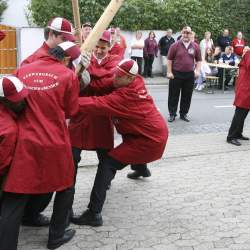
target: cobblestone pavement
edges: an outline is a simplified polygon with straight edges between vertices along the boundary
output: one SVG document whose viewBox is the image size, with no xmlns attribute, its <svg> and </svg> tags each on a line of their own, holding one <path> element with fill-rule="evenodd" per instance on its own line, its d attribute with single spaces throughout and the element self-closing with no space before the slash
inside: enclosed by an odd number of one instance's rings
<svg viewBox="0 0 250 250">
<path fill-rule="evenodd" d="M 176 135 L 170 137 L 165 154 L 162 159 L 149 165 L 152 171 L 152 177 L 137 181 L 126 178 L 129 167 L 118 173 L 108 193 L 103 212 L 104 226 L 97 228 L 93 228 L 86 226 L 70 226 L 77 229 L 77 234 L 71 242 L 60 248 L 62 250 L 169 250 L 207 250 L 211 249 L 222 250 L 228 249 L 235 250 L 250 250 L 250 169 L 249 164 L 250 142 L 244 142 L 240 148 L 230 145 L 225 142 L 226 133 L 220 133 Z M 97 164 L 95 154 L 90 152 L 83 152 L 84 158 L 80 164 L 85 166 L 81 168 L 78 175 L 76 195 L 74 209 L 77 214 L 81 213 L 86 207 L 95 174 L 96 168 L 90 165 Z M 18 250 L 40 250 L 45 249 L 47 238 L 48 228 L 38 229 L 23 227 L 20 234 Z M 46 211 L 47 216 L 51 214 L 51 206 Z M 246 136 L 250 131 L 246 131 Z"/>
</svg>

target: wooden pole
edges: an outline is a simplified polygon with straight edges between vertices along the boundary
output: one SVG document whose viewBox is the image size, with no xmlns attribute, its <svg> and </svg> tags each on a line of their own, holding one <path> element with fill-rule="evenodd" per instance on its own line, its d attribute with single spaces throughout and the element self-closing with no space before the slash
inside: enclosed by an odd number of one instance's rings
<svg viewBox="0 0 250 250">
<path fill-rule="evenodd" d="M 78 0 L 72 0 L 72 7 L 74 20 L 74 24 L 76 32 L 76 36 L 80 46 L 82 45 L 82 39 L 81 30 L 81 26 L 79 10 L 79 4 Z"/>
</svg>

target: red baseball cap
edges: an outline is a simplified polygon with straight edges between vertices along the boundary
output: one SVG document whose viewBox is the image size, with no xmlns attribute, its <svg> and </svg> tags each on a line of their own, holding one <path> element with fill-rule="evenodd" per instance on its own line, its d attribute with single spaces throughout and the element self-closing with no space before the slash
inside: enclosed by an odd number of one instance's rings
<svg viewBox="0 0 250 250">
<path fill-rule="evenodd" d="M 47 27 L 53 30 L 60 32 L 66 41 L 70 41 L 74 42 L 75 40 L 75 38 L 73 28 L 71 24 L 67 19 L 59 17 L 56 17 L 49 21 Z"/>
<path fill-rule="evenodd" d="M 0 96 L 3 97 L 4 97 L 10 101 L 14 102 L 18 102 L 21 101 L 28 96 L 28 92 L 27 88 L 25 88 L 23 84 L 17 77 L 13 76 L 7 76 L 0 79 Z"/>
<path fill-rule="evenodd" d="M 81 53 L 80 49 L 75 43 L 68 41 L 66 42 L 64 42 L 58 45 L 58 46 L 62 48 L 69 57 L 71 57 L 72 62 L 75 67 L 80 63 L 81 59 Z"/>
<path fill-rule="evenodd" d="M 100 39 L 100 40 L 108 42 L 110 42 L 111 38 L 110 32 L 107 30 L 106 29 L 103 33 L 101 38 Z"/>
<path fill-rule="evenodd" d="M 137 62 L 131 59 L 124 59 L 117 65 L 115 73 L 116 77 L 117 76 L 123 77 L 121 76 L 127 75 L 132 76 L 136 76 L 138 73 L 138 66 Z"/>
</svg>

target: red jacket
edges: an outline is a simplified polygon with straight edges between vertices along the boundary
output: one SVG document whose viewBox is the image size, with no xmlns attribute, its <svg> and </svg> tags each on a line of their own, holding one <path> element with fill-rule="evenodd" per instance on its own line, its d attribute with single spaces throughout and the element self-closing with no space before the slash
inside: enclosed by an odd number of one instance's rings
<svg viewBox="0 0 250 250">
<path fill-rule="evenodd" d="M 114 124 L 117 130 L 122 136 L 123 142 L 118 146 L 110 151 L 109 155 L 120 162 L 128 164 L 140 164 L 152 162 L 162 157 L 168 137 L 168 129 L 164 120 L 155 106 L 151 96 L 149 96 L 145 87 L 143 78 L 139 76 L 127 87 L 119 88 L 107 96 L 99 97 L 86 97 L 79 98 L 80 109 L 85 113 L 104 114 L 107 116 L 112 116 Z"/>
<path fill-rule="evenodd" d="M 4 39 L 5 37 L 5 33 L 1 31 L 0 32 L 0 41 Z"/>
<path fill-rule="evenodd" d="M 65 120 L 75 115 L 78 111 L 78 105 L 79 83 L 74 73 L 55 59 L 49 56 L 46 56 L 35 62 L 22 67 L 16 73 L 18 78 L 24 82 L 30 93 L 27 99 L 27 106 L 24 113 L 19 117 L 17 122 L 19 131 L 15 154 L 10 169 L 4 189 L 7 192 L 34 194 L 59 191 L 72 186 L 74 175 L 74 169 L 69 135 Z"/>
<path fill-rule="evenodd" d="M 125 38 L 122 36 L 120 36 L 120 43 L 116 42 L 112 47 L 109 52 L 112 55 L 116 55 L 120 57 L 120 61 L 121 60 L 125 57 L 124 56 L 126 50 L 126 46 L 127 47 Z"/>
<path fill-rule="evenodd" d="M 238 37 L 234 38 L 231 44 L 231 45 L 234 49 L 234 53 L 238 56 L 242 56 L 243 50 L 246 45 L 246 41 L 243 39 L 240 40 L 240 41 L 236 38 Z"/>
<path fill-rule="evenodd" d="M 100 148 L 109 149 L 113 148 L 114 142 L 114 131 L 112 121 L 110 116 L 104 116 L 101 114 L 96 114 L 88 113 L 87 116 L 85 112 L 79 112 L 70 122 L 69 126 L 69 130 L 71 139 L 72 146 L 81 149 L 90 150 L 94 150 Z M 116 66 L 120 61 L 119 57 L 109 55 L 105 58 L 104 58 L 100 64 L 98 64 L 97 59 L 93 56 L 91 60 L 91 63 L 88 69 L 91 77 L 91 82 L 84 92 L 84 96 L 97 96 L 104 95 L 111 92 L 113 89 L 113 72 Z"/>
<path fill-rule="evenodd" d="M 7 167 L 9 167 L 13 157 L 16 144 L 17 134 L 17 127 L 16 122 L 14 119 L 14 117 L 9 110 L 3 106 L 4 105 L 0 103 L 0 175 L 2 175 L 5 171 Z"/>
<path fill-rule="evenodd" d="M 239 66 L 239 75 L 237 81 L 236 87 L 236 91 L 234 105 L 238 107 L 248 109 L 250 110 L 250 51 L 247 51 L 240 63 Z"/>
<path fill-rule="evenodd" d="M 47 55 L 48 55 L 49 46 L 48 46 L 46 42 L 44 42 L 42 46 L 38 49 L 31 55 L 25 59 L 21 62 L 21 66 L 23 66 L 27 64 L 29 64 Z"/>
</svg>

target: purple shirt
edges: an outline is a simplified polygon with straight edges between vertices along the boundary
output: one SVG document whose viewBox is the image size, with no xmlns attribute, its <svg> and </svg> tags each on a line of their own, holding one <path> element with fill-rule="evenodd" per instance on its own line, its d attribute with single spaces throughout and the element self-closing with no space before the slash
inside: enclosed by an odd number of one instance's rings
<svg viewBox="0 0 250 250">
<path fill-rule="evenodd" d="M 157 56 L 158 50 L 158 45 L 156 40 L 154 39 L 150 40 L 152 39 L 147 38 L 145 41 L 144 51 L 144 55 L 146 56 L 151 55 Z"/>
<path fill-rule="evenodd" d="M 171 46 L 168 53 L 168 60 L 174 61 L 173 62 L 172 67 L 173 71 L 184 72 L 190 72 L 194 71 L 195 66 L 195 62 L 203 61 L 202 60 L 199 45 L 195 44 L 197 43 L 191 42 L 188 47 L 187 49 L 181 40 L 180 40 L 171 45 Z"/>
</svg>

